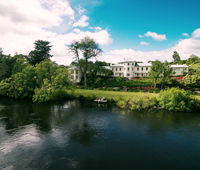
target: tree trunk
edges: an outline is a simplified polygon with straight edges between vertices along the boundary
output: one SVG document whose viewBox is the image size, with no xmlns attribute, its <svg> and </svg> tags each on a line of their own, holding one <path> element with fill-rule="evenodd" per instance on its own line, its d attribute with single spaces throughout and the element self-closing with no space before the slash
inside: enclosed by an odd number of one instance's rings
<svg viewBox="0 0 200 170">
<path fill-rule="evenodd" d="M 85 89 L 87 86 L 87 75 L 88 74 L 84 73 L 84 85 Z"/>
</svg>

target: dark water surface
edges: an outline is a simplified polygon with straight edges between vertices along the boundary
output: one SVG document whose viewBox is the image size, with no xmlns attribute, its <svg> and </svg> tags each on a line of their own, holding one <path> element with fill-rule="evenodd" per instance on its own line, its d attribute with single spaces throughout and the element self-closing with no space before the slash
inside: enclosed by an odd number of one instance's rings
<svg viewBox="0 0 200 170">
<path fill-rule="evenodd" d="M 158 169 L 162 170 L 185 169 L 200 169 L 200 114 L 195 114 L 160 112 L 153 112 L 151 113 L 122 111 L 114 107 L 106 106 L 100 107 L 96 105 L 77 101 L 72 101 L 49 104 L 36 104 L 6 100 L 0 99 L 0 169 L 7 170 L 90 170 L 154 170 Z"/>
</svg>

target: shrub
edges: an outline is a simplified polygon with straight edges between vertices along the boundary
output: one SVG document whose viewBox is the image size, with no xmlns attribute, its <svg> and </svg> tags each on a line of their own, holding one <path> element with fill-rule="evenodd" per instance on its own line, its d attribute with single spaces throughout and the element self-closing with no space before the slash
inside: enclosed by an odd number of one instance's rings
<svg viewBox="0 0 200 170">
<path fill-rule="evenodd" d="M 164 109 L 171 111 L 191 111 L 198 107 L 199 106 L 198 101 L 190 97 L 189 93 L 182 89 L 176 88 L 172 88 L 170 89 L 169 89 L 161 91 L 158 97 L 158 101 L 160 106 Z"/>
<path fill-rule="evenodd" d="M 34 103 L 35 102 L 39 102 L 37 103 L 52 101 L 56 100 L 60 100 L 68 97 L 67 93 L 64 87 L 60 88 L 57 88 L 50 83 L 48 79 L 44 79 L 43 84 L 41 88 L 36 88 L 34 92 L 35 92 L 32 99 Z"/>
<path fill-rule="evenodd" d="M 136 97 L 133 97 L 129 100 L 128 105 L 130 110 L 147 110 L 156 106 L 157 104 L 157 102 L 156 97 L 152 97 L 148 96 L 144 97 L 134 96 Z"/>
</svg>

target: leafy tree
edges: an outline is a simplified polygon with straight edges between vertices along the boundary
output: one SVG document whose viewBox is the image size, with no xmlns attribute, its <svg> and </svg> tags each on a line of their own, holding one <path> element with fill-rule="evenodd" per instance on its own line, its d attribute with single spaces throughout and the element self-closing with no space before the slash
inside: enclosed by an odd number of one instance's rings
<svg viewBox="0 0 200 170">
<path fill-rule="evenodd" d="M 99 47 L 99 45 L 92 39 L 88 37 L 86 37 L 80 41 L 76 41 L 69 46 L 69 47 L 71 51 L 74 55 L 75 56 L 75 60 L 78 62 L 78 66 L 84 81 L 84 85 L 86 88 L 87 84 L 87 75 L 89 70 L 88 69 L 88 64 L 89 60 L 99 55 L 102 51 Z M 83 57 L 83 61 L 81 61 L 81 56 Z"/>
<path fill-rule="evenodd" d="M 195 55 L 191 55 L 189 59 L 188 59 L 186 63 L 188 64 L 186 65 L 197 64 L 195 63 L 200 63 L 200 58 L 199 57 Z"/>
<path fill-rule="evenodd" d="M 52 79 L 52 78 L 55 74 L 58 67 L 58 65 L 50 60 L 47 59 L 43 61 L 36 65 L 35 67 L 37 79 L 37 86 L 40 87 L 41 87 L 42 84 L 44 79 L 48 79 L 50 82 Z"/>
<path fill-rule="evenodd" d="M 154 88 L 156 88 L 157 85 L 160 77 L 161 77 L 162 71 L 162 63 L 161 62 L 157 60 L 157 61 L 152 62 L 152 65 L 151 70 L 149 74 L 150 80 L 151 78 L 154 84 Z"/>
<path fill-rule="evenodd" d="M 152 79 L 154 84 L 154 88 L 156 88 L 156 87 L 160 80 L 161 80 L 162 88 L 170 78 L 171 74 L 172 74 L 172 70 L 169 66 L 169 63 L 167 62 L 163 63 L 157 60 L 157 61 L 152 62 L 152 66 L 151 70 L 149 74 L 150 79 Z"/>
<path fill-rule="evenodd" d="M 187 75 L 183 78 L 182 83 L 186 86 L 195 87 L 199 87 L 200 85 L 200 75 L 194 74 L 196 75 L 188 75 L 190 74 Z"/>
<path fill-rule="evenodd" d="M 174 51 L 173 56 L 172 56 L 175 63 L 179 63 L 177 62 L 181 61 L 181 59 L 179 53 L 176 51 Z"/>
<path fill-rule="evenodd" d="M 87 76 L 88 78 L 88 85 L 94 87 L 94 86 L 96 87 L 100 87 L 104 84 L 106 80 L 112 77 L 113 73 L 113 71 L 105 67 L 109 65 L 105 62 L 97 61 L 94 63 L 89 63 L 89 70 L 90 70 Z"/>
<path fill-rule="evenodd" d="M 173 72 L 172 68 L 169 67 L 169 63 L 167 62 L 163 63 L 162 62 L 161 73 L 161 80 L 162 88 L 163 88 L 165 84 L 166 84 L 168 80 L 170 80 L 172 72 Z"/>
<path fill-rule="evenodd" d="M 6 79 L 0 82 L 0 94 L 2 95 L 6 95 L 9 97 L 17 99 L 30 98 L 32 97 L 36 84 L 35 77 L 35 70 L 33 66 L 28 66 L 21 72 L 17 73 Z"/>
<path fill-rule="evenodd" d="M 191 64 L 189 67 L 189 74 L 192 75 L 200 75 L 200 63 L 195 63 L 197 64 Z"/>
<path fill-rule="evenodd" d="M 23 55 L 19 54 L 21 55 L 17 55 L 13 56 L 13 57 L 15 61 L 13 65 L 12 71 L 12 75 L 19 72 L 23 72 L 21 71 L 26 68 L 26 67 L 30 65 L 27 60 L 27 57 Z"/>
<path fill-rule="evenodd" d="M 49 59 L 53 56 L 50 53 L 50 52 L 52 45 L 51 47 L 50 42 L 41 40 L 36 40 L 34 44 L 35 44 L 35 49 L 29 53 L 28 59 L 31 64 L 34 65 L 35 65 L 46 59 Z"/>
<path fill-rule="evenodd" d="M 2 80 L 11 76 L 12 75 L 12 71 L 13 65 L 15 61 L 15 59 L 9 55 L 4 55 L 3 53 L 0 57 L 0 80 Z"/>
</svg>

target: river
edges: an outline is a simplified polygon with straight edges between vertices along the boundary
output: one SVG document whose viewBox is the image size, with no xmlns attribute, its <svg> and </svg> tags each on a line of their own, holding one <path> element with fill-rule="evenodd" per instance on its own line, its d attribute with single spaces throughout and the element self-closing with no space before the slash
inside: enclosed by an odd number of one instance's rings
<svg viewBox="0 0 200 170">
<path fill-rule="evenodd" d="M 99 105 L 77 100 L 44 104 L 36 104 L 26 101 L 14 101 L 7 99 L 0 99 L 0 169 L 3 170 L 134 170 L 147 170 L 200 169 L 200 114 L 196 113 L 172 113 L 164 111 L 148 112 L 130 112 L 125 110 L 121 110 L 113 106 Z"/>
</svg>

